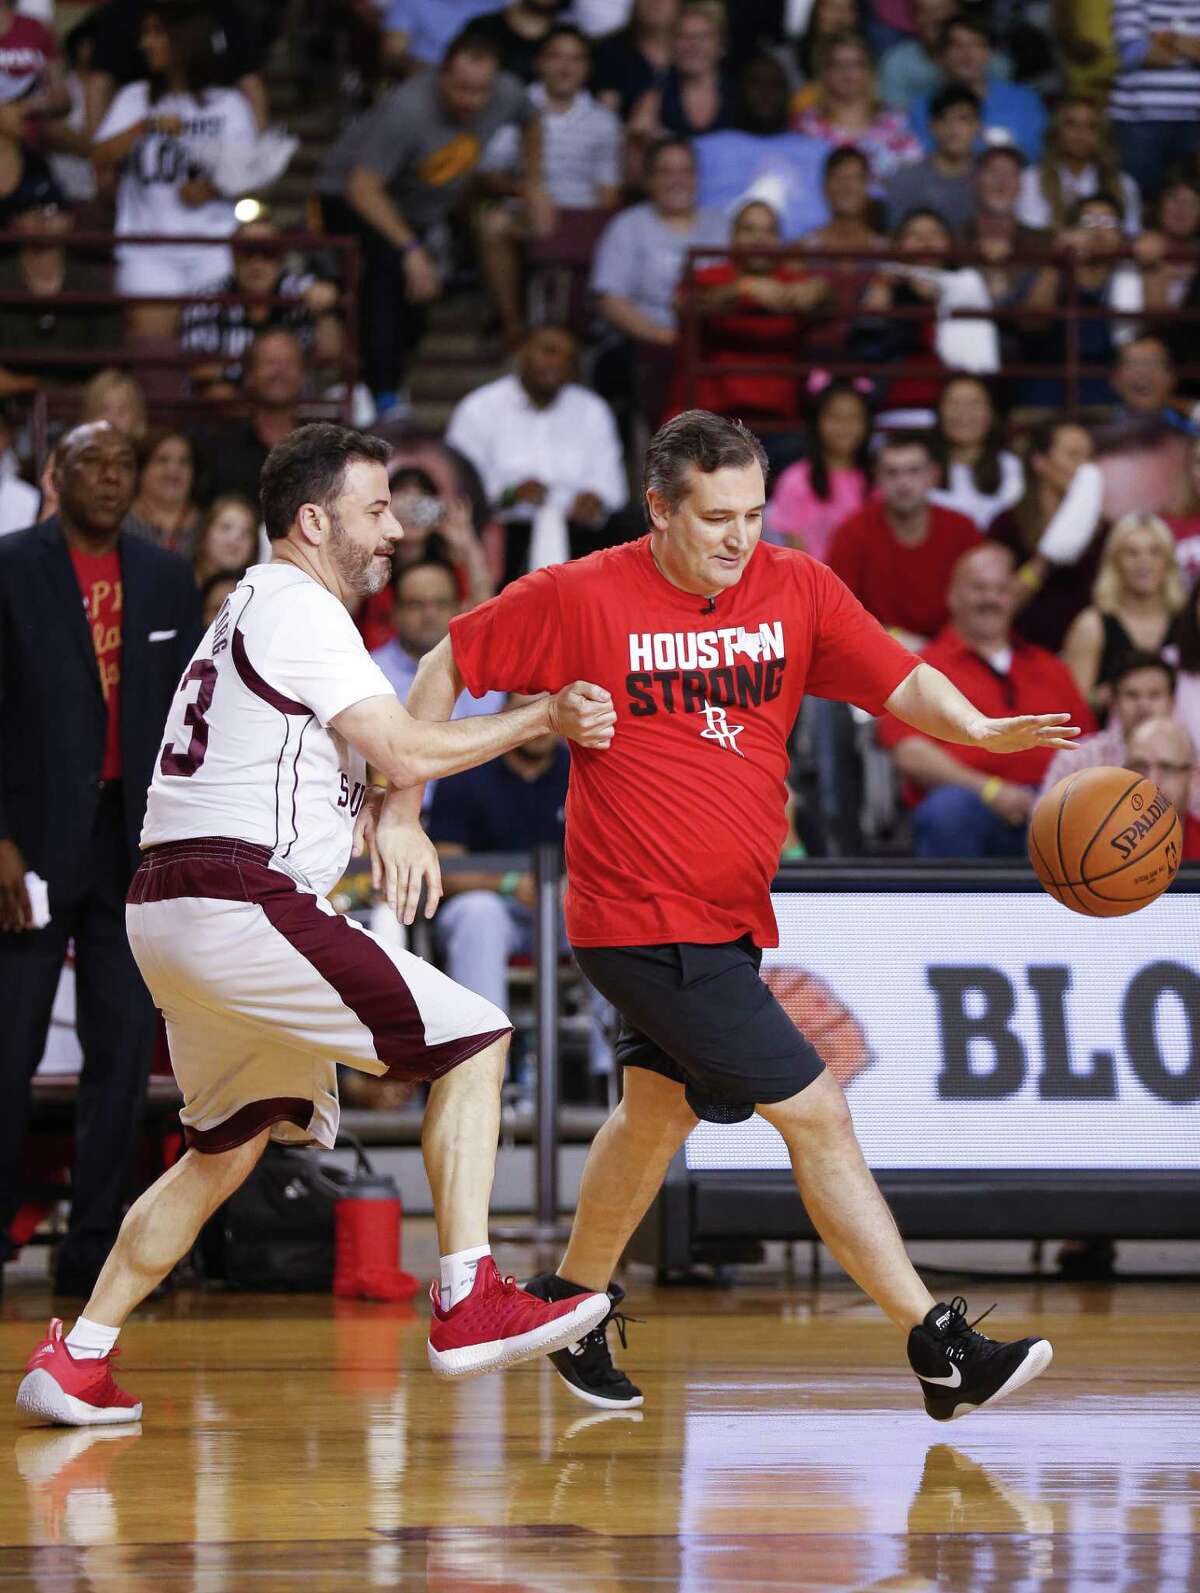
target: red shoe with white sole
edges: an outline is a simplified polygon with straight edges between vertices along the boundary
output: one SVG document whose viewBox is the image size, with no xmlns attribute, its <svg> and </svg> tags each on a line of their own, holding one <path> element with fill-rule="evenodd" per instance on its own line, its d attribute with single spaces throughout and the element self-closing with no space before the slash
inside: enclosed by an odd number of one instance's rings
<svg viewBox="0 0 1200 1593">
<path fill-rule="evenodd" d="M 513 1277 L 501 1277 L 491 1256 L 486 1256 L 478 1263 L 472 1292 L 447 1311 L 442 1310 L 438 1284 L 431 1285 L 432 1318 L 428 1344 L 429 1363 L 436 1376 L 451 1379 L 469 1378 L 565 1347 L 593 1329 L 607 1315 L 611 1304 L 606 1293 L 589 1294 L 555 1302 L 542 1301 L 519 1287 Z"/>
<path fill-rule="evenodd" d="M 60 1424 L 76 1426 L 138 1422 L 142 1413 L 142 1403 L 118 1388 L 112 1377 L 112 1364 L 119 1352 L 115 1349 L 103 1358 L 74 1358 L 65 1343 L 62 1320 L 52 1318 L 46 1339 L 36 1349 L 27 1364 L 26 1374 L 18 1389 L 16 1400 L 18 1410 Z"/>
</svg>

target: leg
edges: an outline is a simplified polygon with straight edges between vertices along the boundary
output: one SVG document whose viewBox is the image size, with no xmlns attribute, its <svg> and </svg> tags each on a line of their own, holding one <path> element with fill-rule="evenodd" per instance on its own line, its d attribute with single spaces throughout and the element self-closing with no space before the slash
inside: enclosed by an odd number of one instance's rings
<svg viewBox="0 0 1200 1593">
<path fill-rule="evenodd" d="M 432 1083 L 422 1131 L 422 1153 L 433 1197 L 440 1252 L 443 1256 L 488 1244 L 488 1207 L 493 1183 L 500 1122 L 500 1093 L 510 1037 L 506 1034 Z"/>
<path fill-rule="evenodd" d="M 89 1321 L 117 1328 L 189 1250 L 205 1221 L 241 1186 L 258 1161 L 271 1135 L 265 1128 L 248 1141 L 221 1153 L 206 1154 L 190 1150 L 135 1202 L 126 1215 L 115 1244 L 102 1269 L 83 1314 Z"/>
<path fill-rule="evenodd" d="M 628 1240 L 662 1184 L 672 1158 L 698 1120 L 686 1103 L 683 1085 L 644 1068 L 630 1067 L 625 1072 L 622 1100 L 596 1136 L 587 1156 L 569 1243 L 557 1272 L 574 1283 L 598 1290 L 606 1289 Z"/>
<path fill-rule="evenodd" d="M 1010 829 L 974 792 L 960 787 L 947 785 L 935 788 L 918 806 L 913 815 L 917 856 L 927 858 L 976 858 L 991 855 L 1016 855 L 997 851 L 1004 838 L 1000 831 Z"/>
<path fill-rule="evenodd" d="M 518 223 L 511 210 L 499 205 L 481 208 L 476 215 L 476 230 L 482 274 L 499 314 L 506 343 L 514 347 L 523 335 L 525 328 L 521 291 L 521 261 Z"/>
<path fill-rule="evenodd" d="M 488 1000 L 502 1010 L 506 1010 L 508 991 L 507 970 L 508 960 L 518 941 L 518 927 L 509 908 L 514 905 L 494 891 L 470 890 L 452 896 L 443 904 L 436 921 L 436 932 L 444 954 L 446 972 L 450 978 Z"/>
<path fill-rule="evenodd" d="M 842 1088 L 827 1070 L 798 1094 L 781 1103 L 757 1106 L 760 1115 L 778 1129 L 787 1144 L 797 1184 L 814 1227 L 840 1264 L 868 1295 L 905 1331 L 921 1323 L 934 1303 L 909 1261 L 893 1217 L 862 1157 Z"/>
</svg>

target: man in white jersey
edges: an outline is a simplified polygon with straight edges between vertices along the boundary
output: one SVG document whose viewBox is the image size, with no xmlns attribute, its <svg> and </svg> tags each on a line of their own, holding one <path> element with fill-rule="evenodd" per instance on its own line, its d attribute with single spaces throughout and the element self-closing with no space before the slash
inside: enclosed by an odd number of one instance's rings
<svg viewBox="0 0 1200 1593">
<path fill-rule="evenodd" d="M 385 584 L 401 529 L 391 513 L 384 442 L 322 422 L 299 428 L 273 450 L 262 471 L 261 507 L 274 558 L 251 569 L 223 606 L 184 674 L 168 721 L 142 833 L 144 857 L 128 896 L 127 929 L 138 966 L 165 1018 L 188 1150 L 131 1208 L 82 1316 L 66 1337 L 57 1319 L 31 1359 L 16 1402 L 25 1411 L 72 1425 L 138 1420 L 142 1406 L 112 1382 L 111 1353 L 122 1323 L 192 1244 L 202 1224 L 250 1173 L 269 1140 L 333 1145 L 337 1128 L 336 1064 L 432 1084 L 422 1139 L 442 1254 L 441 1285 L 434 1287 L 428 1359 L 442 1377 L 467 1376 L 563 1346 L 596 1325 L 610 1308 L 606 1294 L 550 1306 L 501 1279 L 488 1251 L 487 1217 L 499 1123 L 499 1093 L 511 1026 L 503 1012 L 405 951 L 395 951 L 330 907 L 324 896 L 346 867 L 355 832 L 372 843 L 375 805 L 365 783 L 368 761 L 399 787 L 472 767 L 550 731 L 597 749 L 609 745 L 615 716 L 608 692 L 581 682 L 508 713 L 432 726 L 413 722 L 363 644 L 347 609 Z M 409 922 L 433 847 L 401 888 Z"/>
</svg>

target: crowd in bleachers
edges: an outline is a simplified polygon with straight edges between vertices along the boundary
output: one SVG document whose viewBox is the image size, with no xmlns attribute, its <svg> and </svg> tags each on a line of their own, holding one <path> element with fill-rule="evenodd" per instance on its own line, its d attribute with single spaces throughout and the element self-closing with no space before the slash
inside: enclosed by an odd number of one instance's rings
<svg viewBox="0 0 1200 1593">
<path fill-rule="evenodd" d="M 1200 17 L 1188 0 L 1043 0 L 1030 6 L 927 0 L 370 0 L 314 7 L 131 0 L 61 7 L 0 4 L 0 424 L 0 531 L 52 514 L 51 446 L 74 419 L 107 417 L 136 443 L 140 475 L 124 528 L 191 561 L 209 616 L 256 551 L 256 481 L 267 451 L 306 415 L 341 412 L 393 440 L 395 500 L 407 534 L 393 592 L 365 606 L 358 622 L 402 683 L 429 633 L 527 570 L 641 534 L 638 459 L 657 423 L 686 407 L 708 407 L 761 428 L 773 468 L 765 535 L 827 561 L 886 626 L 1010 706 L 1070 707 L 1110 750 L 1135 727 L 1122 691 L 1130 659 L 1163 659 L 1183 729 L 1198 736 L 1194 641 L 1200 526 L 1200 281 Z M 876 846 L 935 855 L 1016 853 L 1044 768 L 982 763 L 813 701 L 796 729 L 794 850 L 838 854 Z M 261 199 L 295 150 L 272 110 L 267 64 L 286 38 L 289 67 L 341 120 L 317 153 L 307 219 L 282 226 Z M 444 430 L 418 426 L 410 395 L 431 323 L 480 298 L 488 309 L 474 352 L 507 372 L 461 395 Z M 354 239 L 358 266 L 331 240 Z"/>
</svg>

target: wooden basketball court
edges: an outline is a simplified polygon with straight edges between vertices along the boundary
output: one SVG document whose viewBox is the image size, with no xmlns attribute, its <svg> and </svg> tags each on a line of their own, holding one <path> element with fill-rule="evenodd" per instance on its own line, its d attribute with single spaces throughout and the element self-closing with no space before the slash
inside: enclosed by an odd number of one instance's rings
<svg viewBox="0 0 1200 1593">
<path fill-rule="evenodd" d="M 439 1385 L 425 1367 L 425 1302 L 397 1307 L 299 1297 L 181 1293 L 140 1313 L 123 1337 L 123 1382 L 146 1403 L 141 1427 L 98 1430 L 36 1428 L 11 1410 L 11 1393 L 50 1310 L 47 1289 L 35 1282 L 11 1287 L 0 1316 L 4 1401 L 0 1430 L 0 1587 L 58 1593 L 241 1593 L 245 1590 L 436 1589 L 436 1593 L 763 1590 L 1135 1590 L 1200 1590 L 1200 1289 L 1186 1279 L 1088 1284 L 930 1280 L 939 1296 L 965 1292 L 975 1312 L 998 1300 L 987 1329 L 1003 1337 L 1036 1330 L 1054 1339 L 1055 1363 L 1042 1379 L 998 1408 L 943 1426 L 925 1417 L 897 1335 L 849 1284 L 755 1276 L 733 1288 L 655 1288 L 635 1271 L 628 1308 L 638 1317 L 622 1360 L 648 1394 L 643 1412 L 608 1414 L 577 1403 L 544 1364 L 461 1385 Z M 405 1260 L 428 1268 L 432 1245 L 422 1233 Z M 510 1247 L 500 1260 L 521 1266 L 526 1258 Z"/>
</svg>

